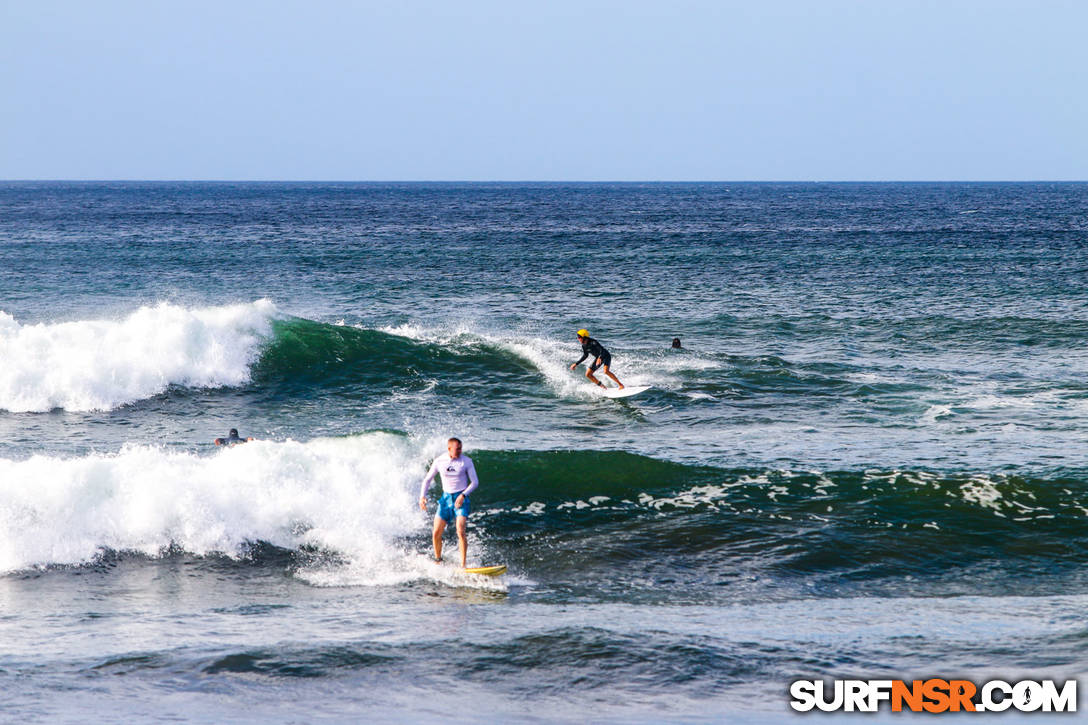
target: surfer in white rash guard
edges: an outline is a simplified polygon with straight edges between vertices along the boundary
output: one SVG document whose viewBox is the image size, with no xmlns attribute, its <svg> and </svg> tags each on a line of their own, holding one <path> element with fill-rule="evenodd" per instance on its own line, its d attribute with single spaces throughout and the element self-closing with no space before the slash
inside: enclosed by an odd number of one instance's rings
<svg viewBox="0 0 1088 725">
<path fill-rule="evenodd" d="M 469 494 L 478 487 L 479 481 L 471 458 L 462 454 L 462 441 L 457 438 L 449 438 L 447 446 L 447 453 L 439 456 L 432 463 L 421 484 L 420 490 L 419 507 L 426 513 L 426 495 L 434 476 L 440 474 L 443 491 L 434 519 L 432 537 L 436 561 L 441 561 L 443 533 L 447 524 L 456 516 L 456 530 L 458 539 L 461 567 L 466 568 L 467 542 L 466 535 L 467 519 L 471 511 Z"/>
</svg>

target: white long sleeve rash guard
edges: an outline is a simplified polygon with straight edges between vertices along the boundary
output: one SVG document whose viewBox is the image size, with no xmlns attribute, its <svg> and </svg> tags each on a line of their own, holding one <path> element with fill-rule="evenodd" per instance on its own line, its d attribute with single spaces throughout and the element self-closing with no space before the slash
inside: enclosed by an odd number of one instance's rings
<svg viewBox="0 0 1088 725">
<path fill-rule="evenodd" d="M 435 459 L 421 483 L 420 492 L 420 498 L 425 498 L 431 482 L 436 474 L 440 474 L 444 493 L 462 493 L 466 496 L 476 489 L 479 484 L 478 477 L 472 459 L 463 454 L 454 459 L 446 452 Z"/>
</svg>

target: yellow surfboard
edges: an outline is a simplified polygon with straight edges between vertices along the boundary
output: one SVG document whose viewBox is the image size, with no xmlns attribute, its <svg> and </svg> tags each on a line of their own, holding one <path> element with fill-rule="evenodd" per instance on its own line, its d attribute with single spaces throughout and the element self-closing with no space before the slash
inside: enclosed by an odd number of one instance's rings
<svg viewBox="0 0 1088 725">
<path fill-rule="evenodd" d="M 507 571 L 507 565 L 496 565 L 494 566 L 490 566 L 466 568 L 462 571 L 469 574 L 476 574 L 488 576 L 499 576 Z"/>
</svg>

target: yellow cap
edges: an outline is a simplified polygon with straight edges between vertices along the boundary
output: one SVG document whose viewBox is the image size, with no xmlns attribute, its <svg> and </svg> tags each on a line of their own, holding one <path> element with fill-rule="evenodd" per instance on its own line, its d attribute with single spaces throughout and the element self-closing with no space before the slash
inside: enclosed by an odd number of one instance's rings
<svg viewBox="0 0 1088 725">
<path fill-rule="evenodd" d="M 589 337 L 589 331 L 583 328 L 577 331 L 577 335 L 580 337 Z"/>
</svg>

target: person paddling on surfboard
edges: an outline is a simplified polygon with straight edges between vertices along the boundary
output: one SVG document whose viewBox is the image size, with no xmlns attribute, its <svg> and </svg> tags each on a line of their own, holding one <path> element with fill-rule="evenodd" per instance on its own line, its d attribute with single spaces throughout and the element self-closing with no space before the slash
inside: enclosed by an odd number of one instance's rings
<svg viewBox="0 0 1088 725">
<path fill-rule="evenodd" d="M 236 428 L 232 428 L 226 438 L 218 438 L 214 439 L 215 446 L 226 445 L 231 446 L 242 443 L 253 441 L 254 437 L 241 438 Z"/>
<path fill-rule="evenodd" d="M 601 388 L 607 387 L 597 379 L 593 374 L 598 368 L 616 383 L 621 391 L 625 387 L 609 369 L 611 362 L 611 355 L 598 341 L 590 337 L 588 331 L 584 328 L 577 331 L 578 339 L 582 346 L 583 354 L 579 360 L 570 365 L 570 370 L 574 370 L 578 365 L 588 357 L 592 356 L 594 360 L 586 371 L 586 377 Z"/>
<path fill-rule="evenodd" d="M 436 562 L 442 560 L 442 537 L 446 526 L 456 517 L 456 528 L 462 569 L 466 567 L 467 545 L 466 533 L 467 519 L 471 511 L 469 494 L 480 485 L 472 459 L 462 454 L 462 441 L 455 437 L 448 440 L 447 452 L 434 460 L 421 484 L 419 506 L 425 513 L 427 492 L 435 475 L 440 475 L 443 490 L 434 519 L 432 537 Z"/>
</svg>

